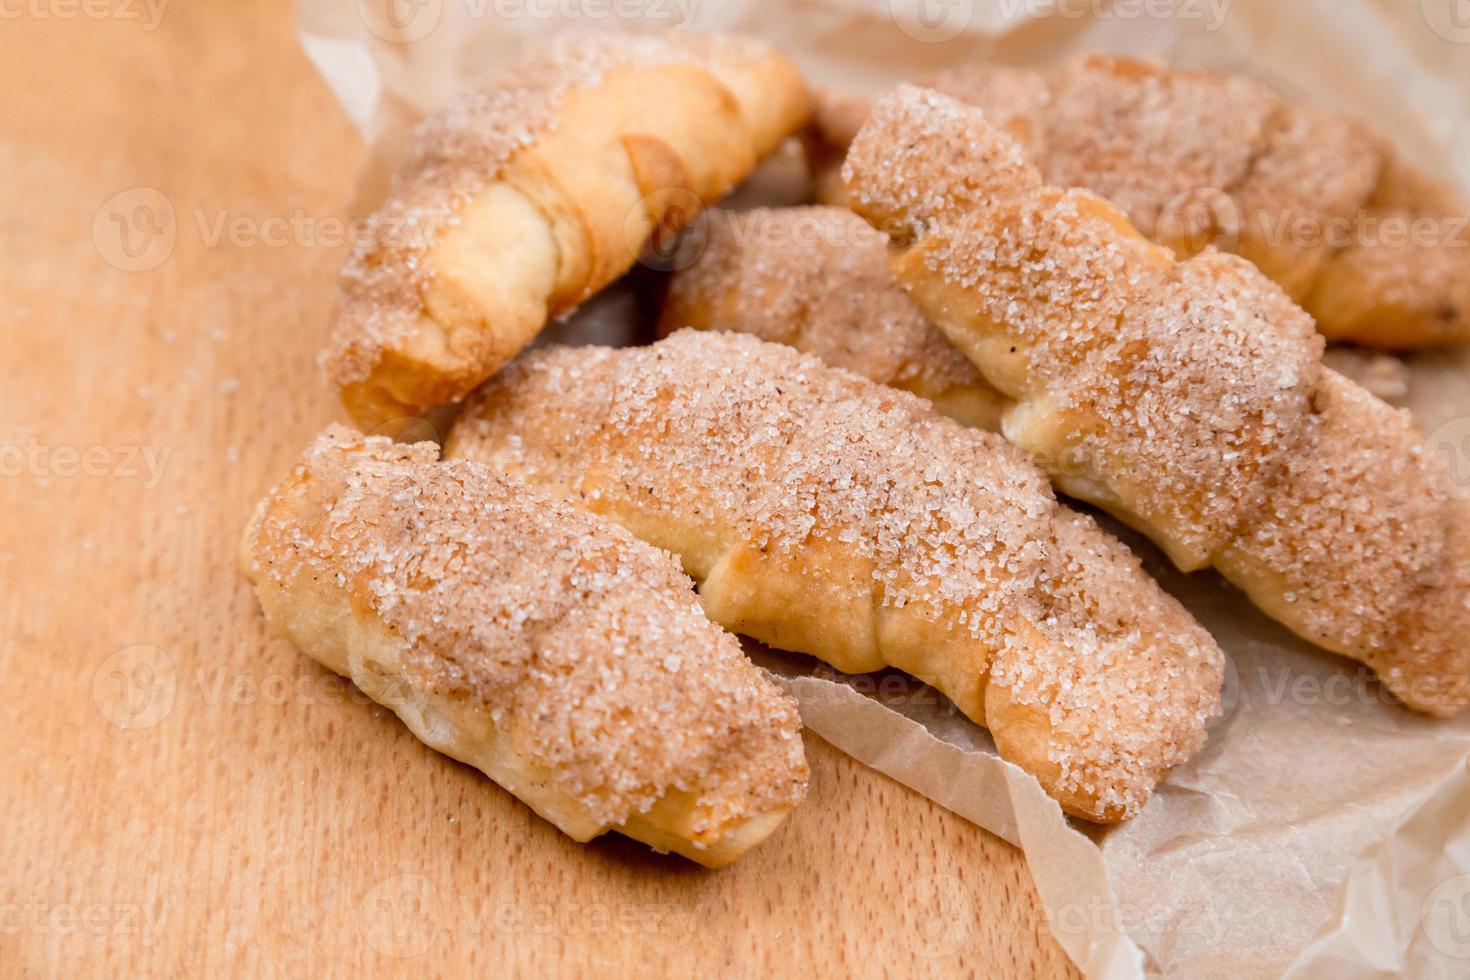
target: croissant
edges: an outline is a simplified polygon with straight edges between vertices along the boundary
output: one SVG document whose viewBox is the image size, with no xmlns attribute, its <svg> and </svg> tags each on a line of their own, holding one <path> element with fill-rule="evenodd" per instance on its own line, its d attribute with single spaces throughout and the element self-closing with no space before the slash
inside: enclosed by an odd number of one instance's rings
<svg viewBox="0 0 1470 980">
<path fill-rule="evenodd" d="M 1211 244 L 1249 259 L 1308 311 L 1328 339 L 1381 348 L 1412 348 L 1470 341 L 1470 204 L 1405 162 L 1386 141 L 1346 114 L 1286 104 L 1264 86 L 1249 79 L 1178 70 L 1128 58 L 1092 55 L 1073 59 L 1049 71 L 975 65 L 940 73 L 925 85 L 984 110 L 988 120 L 1014 138 L 1050 185 L 1086 187 L 1116 204 L 1142 234 L 1188 258 Z M 833 96 L 818 112 L 809 145 L 823 201 L 841 203 L 841 188 L 833 175 L 864 114 L 861 101 Z"/>
<path fill-rule="evenodd" d="M 425 743 L 487 774 L 572 838 L 583 842 L 610 829 L 711 867 L 729 863 L 769 835 L 804 794 L 807 778 L 795 703 L 744 657 L 737 640 L 708 621 L 674 560 L 605 521 L 554 502 L 471 462 L 439 463 L 434 444 L 401 445 L 334 426 L 317 439 L 287 480 L 262 502 L 243 544 L 243 558 L 268 621 L 298 647 L 390 709 Z"/>
<path fill-rule="evenodd" d="M 996 430 L 1005 401 L 962 354 L 922 315 L 894 281 L 888 267 L 886 240 L 852 212 L 842 208 L 806 207 L 733 212 L 716 209 L 706 215 L 703 249 L 696 262 L 672 275 L 658 325 L 661 337 L 683 328 L 743 332 L 814 354 L 825 362 L 930 400 L 937 410 L 969 425 Z"/>
<path fill-rule="evenodd" d="M 1405 416 L 1322 364 L 1323 341 L 1309 317 L 1249 262 L 1210 250 L 1182 262 L 1134 230 L 1118 208 L 1089 191 L 1046 186 L 1017 143 L 975 110 L 935 92 L 906 86 L 878 104 L 849 152 L 845 170 L 854 208 L 894 238 L 893 272 L 921 308 L 1015 405 L 1002 420 L 1006 437 L 1031 453 L 1062 491 L 1102 507 L 1152 537 L 1186 571 L 1213 564 L 1269 614 L 1314 643 L 1372 666 L 1389 690 L 1415 709 L 1445 715 L 1466 705 L 1470 660 L 1470 513 L 1451 497 L 1444 467 Z"/>
<path fill-rule="evenodd" d="M 945 693 L 964 714 L 991 730 L 999 753 L 1035 776 L 1069 813 L 1107 823 L 1136 812 L 1165 773 L 1197 751 L 1220 700 L 1223 660 L 1209 636 L 1143 572 L 1134 555 L 1085 517 L 1060 509 L 1041 473 L 999 437 L 937 415 L 916 397 L 868 381 L 793 350 L 746 335 L 685 330 L 644 349 L 552 348 L 529 352 L 490 381 L 468 402 L 447 443 L 447 456 L 479 460 L 621 524 L 640 538 L 675 552 L 697 582 L 706 612 L 716 622 L 774 646 L 813 655 L 846 672 L 905 669 Z"/>
<path fill-rule="evenodd" d="M 654 230 L 676 228 L 703 204 L 724 194 L 809 115 L 811 99 L 797 70 L 784 56 L 753 40 L 722 35 L 561 34 L 488 88 L 467 93 L 420 126 L 386 203 L 373 216 L 339 276 L 339 312 L 321 363 L 353 417 L 367 428 L 458 400 L 526 345 L 550 318 L 565 313 L 631 268 Z"/>
</svg>

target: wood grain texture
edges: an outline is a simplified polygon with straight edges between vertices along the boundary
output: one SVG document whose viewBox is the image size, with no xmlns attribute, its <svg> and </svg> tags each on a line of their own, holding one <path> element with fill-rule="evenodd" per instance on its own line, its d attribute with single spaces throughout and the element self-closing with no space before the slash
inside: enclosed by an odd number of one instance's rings
<svg viewBox="0 0 1470 980">
<path fill-rule="evenodd" d="M 117 0 L 97 15 L 61 16 L 65 3 L 6 21 L 0 42 L 4 106 L 0 365 L 0 578 L 7 594 L 0 608 L 0 815 L 0 975 L 379 974 L 409 968 L 435 975 L 917 975 L 1052 976 L 1071 972 L 1047 931 L 1021 856 L 1012 848 L 810 737 L 812 796 L 771 841 L 733 867 L 714 874 L 616 838 L 578 847 L 477 773 L 426 750 L 392 717 L 270 635 L 233 563 L 248 508 L 325 422 L 341 415 L 312 364 L 326 331 L 351 175 L 362 150 L 343 116 L 298 49 L 287 1 L 169 3 L 152 31 L 146 6 Z"/>
</svg>

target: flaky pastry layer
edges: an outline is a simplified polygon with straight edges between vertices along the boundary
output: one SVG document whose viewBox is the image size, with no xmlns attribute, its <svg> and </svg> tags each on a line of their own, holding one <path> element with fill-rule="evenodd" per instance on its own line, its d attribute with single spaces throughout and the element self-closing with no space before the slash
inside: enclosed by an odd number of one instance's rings
<svg viewBox="0 0 1470 980">
<path fill-rule="evenodd" d="M 1381 348 L 1410 348 L 1470 342 L 1470 203 L 1410 165 L 1383 139 L 1348 114 L 1288 104 L 1252 79 L 1173 69 L 1131 58 L 1091 55 L 1072 59 L 1046 71 L 978 64 L 941 72 L 923 84 L 984 111 L 988 120 L 1014 138 L 1049 185 L 1089 188 L 1118 206 L 1140 233 L 1187 258 L 1212 245 L 1250 260 L 1309 312 L 1327 338 Z M 861 100 L 833 95 L 816 115 L 816 131 L 808 141 L 822 201 L 841 203 L 845 196 L 836 173 L 867 106 Z"/>
<path fill-rule="evenodd" d="M 718 623 L 777 647 L 812 654 L 849 673 L 897 666 L 945 692 L 964 714 L 991 729 L 1000 754 L 1034 774 L 1068 812 L 1096 821 L 1114 821 L 1136 812 L 1165 773 L 1197 751 L 1219 703 L 1223 658 L 1207 634 L 1143 572 L 1135 556 L 1088 519 L 1060 508 L 1041 473 L 999 437 L 941 417 L 913 395 L 882 386 L 786 347 L 738 334 L 685 330 L 645 349 L 558 348 L 529 352 L 480 389 L 450 434 L 447 456 L 477 459 L 624 525 L 638 537 L 675 552 L 699 585 L 706 612 Z"/>
<path fill-rule="evenodd" d="M 904 87 L 878 104 L 851 149 L 845 167 L 852 206 L 896 241 L 893 270 L 912 298 L 998 389 L 1017 400 L 1002 422 L 1006 436 L 1032 454 L 1062 490 L 1100 506 L 1148 534 L 1186 571 L 1213 564 L 1269 613 L 1307 639 L 1373 666 L 1389 689 L 1417 710 L 1450 714 L 1470 699 L 1470 513 L 1451 496 L 1442 463 L 1403 415 L 1322 364 L 1322 341 L 1307 314 L 1249 262 L 1211 250 L 1182 262 L 1135 230 L 1117 207 L 1091 192 L 1046 185 L 1018 144 L 978 111 L 932 90 Z"/>
<path fill-rule="evenodd" d="M 694 264 L 673 274 L 658 324 L 661 337 L 684 328 L 751 333 L 763 340 L 785 344 L 880 383 L 907 390 L 934 403 L 937 410 L 966 424 L 997 431 L 1005 400 L 914 305 L 894 281 L 888 266 L 886 239 L 849 210 L 831 207 L 795 207 L 734 212 L 716 209 L 706 213 L 703 248 Z"/>
<path fill-rule="evenodd" d="M 807 118 L 810 98 L 795 65 L 766 45 L 745 38 L 694 34 L 564 33 L 546 43 L 488 87 L 465 94 L 416 130 L 408 159 L 395 177 L 387 202 L 375 214 L 340 274 L 338 315 L 322 365 L 360 425 L 372 426 L 455 401 L 522 349 L 551 318 L 568 311 L 629 269 L 654 234 L 675 230 L 705 203 L 720 197 Z"/>
<path fill-rule="evenodd" d="M 433 444 L 400 445 L 333 426 L 308 450 L 290 477 L 263 501 L 245 538 L 243 558 L 269 622 L 302 650 L 395 712 L 423 742 L 486 773 L 570 836 L 582 842 L 611 829 L 712 867 L 728 863 L 766 837 L 805 793 L 807 775 L 795 703 L 744 656 L 736 639 L 709 622 L 675 561 L 610 523 L 567 507 L 472 462 L 440 463 Z"/>
</svg>

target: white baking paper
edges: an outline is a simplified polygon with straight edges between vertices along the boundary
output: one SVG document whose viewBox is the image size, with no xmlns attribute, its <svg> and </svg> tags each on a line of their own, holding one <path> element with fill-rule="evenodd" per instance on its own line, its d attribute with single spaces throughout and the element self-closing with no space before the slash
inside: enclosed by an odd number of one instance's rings
<svg viewBox="0 0 1470 980">
<path fill-rule="evenodd" d="M 1231 661 L 1227 711 L 1200 757 L 1173 773 L 1138 818 L 1108 831 L 1067 820 L 1031 777 L 996 757 L 990 738 L 934 692 L 895 674 L 847 678 L 804 657 L 752 650 L 801 699 L 804 722 L 834 745 L 1024 850 L 1052 931 L 1087 977 L 1321 977 L 1470 976 L 1470 718 L 1435 722 L 1393 704 L 1364 668 L 1311 649 L 1265 618 L 1212 573 L 1182 577 L 1139 537 L 1120 531 L 1215 636 Z M 970 58 L 1039 64 L 1086 48 L 1155 56 L 1183 65 L 1256 75 L 1293 98 L 1356 111 L 1378 123 L 1422 166 L 1470 186 L 1470 17 L 1461 0 L 1116 0 L 298 0 L 302 43 L 369 144 L 355 207 L 368 210 L 380 197 L 410 125 L 462 87 L 490 75 L 514 58 L 522 43 L 570 24 L 582 29 L 628 28 L 630 18 L 669 29 L 733 29 L 764 36 L 780 45 L 820 83 L 869 92 Z M 1470 499 L 1470 355 L 1451 353 L 1410 358 L 1404 403 L 1441 448 Z M 558 340 L 636 338 L 636 292 L 617 288 L 553 332 Z M 764 180 L 743 199 L 784 203 L 781 179 Z"/>
</svg>

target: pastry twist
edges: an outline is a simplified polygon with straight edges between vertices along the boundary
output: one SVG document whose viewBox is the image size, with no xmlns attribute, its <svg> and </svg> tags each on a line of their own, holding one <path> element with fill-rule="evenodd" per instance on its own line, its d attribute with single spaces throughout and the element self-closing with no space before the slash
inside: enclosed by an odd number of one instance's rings
<svg viewBox="0 0 1470 980">
<path fill-rule="evenodd" d="M 367 427 L 457 400 L 525 346 L 550 318 L 566 312 L 630 269 L 655 230 L 675 229 L 705 202 L 720 197 L 806 119 L 810 98 L 794 65 L 766 45 L 742 38 L 684 34 L 561 34 L 488 88 L 467 93 L 417 129 L 410 155 L 340 274 L 338 315 L 322 364 L 354 418 Z"/>
<path fill-rule="evenodd" d="M 1088 191 L 1047 186 L 1016 142 L 975 110 L 933 91 L 904 87 L 877 105 L 847 157 L 848 190 L 858 212 L 894 237 L 893 272 L 919 306 L 1003 393 L 1018 400 L 1002 422 L 1005 435 L 1032 454 L 1066 493 L 1096 504 L 1148 534 L 1186 571 L 1214 564 L 1265 611 L 1311 641 L 1372 666 L 1390 690 L 1415 709 L 1446 715 L 1467 704 L 1470 657 L 1470 513 L 1451 497 L 1442 465 L 1403 415 L 1321 364 L 1322 339 L 1282 290 L 1242 259 L 1210 250 L 1182 263 L 1134 230 L 1117 207 Z"/>
<path fill-rule="evenodd" d="M 1189 758 L 1204 742 L 1206 722 L 1218 710 L 1223 668 L 1219 651 L 1205 632 L 1144 573 L 1133 554 L 1085 517 L 1060 509 L 1043 476 L 1001 438 L 934 414 L 919 399 L 747 335 L 685 331 L 644 349 L 558 348 L 529 352 L 481 389 L 451 432 L 446 455 L 477 459 L 616 521 L 643 539 L 680 555 L 714 621 L 777 647 L 811 654 L 846 672 L 904 669 L 945 693 L 965 715 L 990 728 L 1000 755 L 1032 773 L 1068 812 L 1091 820 L 1113 822 L 1136 811 L 1169 768 Z"/>
<path fill-rule="evenodd" d="M 672 275 L 658 326 L 661 337 L 685 327 L 746 333 L 817 355 L 827 363 L 930 400 L 939 411 L 969 425 L 996 430 L 1006 400 L 983 380 L 978 370 L 924 317 L 896 284 L 888 267 L 886 239 L 849 210 L 829 207 L 711 211 L 706 215 L 704 247 L 696 263 Z"/>
<path fill-rule="evenodd" d="M 1249 259 L 1309 312 L 1328 339 L 1384 348 L 1412 348 L 1470 341 L 1470 204 L 1405 162 L 1386 141 L 1346 114 L 1287 104 L 1254 80 L 1172 69 L 1123 57 L 1091 55 L 1074 59 L 1048 71 L 974 65 L 940 73 L 924 84 L 984 111 L 988 120 L 1015 139 L 1049 184 L 1089 188 L 1118 206 L 1142 234 L 1188 258 L 1211 244 Z M 841 187 L 832 176 L 863 117 L 863 102 L 834 96 L 816 115 L 816 132 L 809 142 L 823 201 L 841 202 Z"/>
<path fill-rule="evenodd" d="M 263 501 L 244 542 L 244 560 L 268 621 L 299 648 L 395 712 L 427 744 L 486 773 L 571 837 L 582 842 L 611 829 L 712 867 L 727 863 L 768 836 L 805 793 L 807 776 L 795 703 L 745 658 L 736 640 L 708 621 L 672 558 L 612 525 L 520 487 L 474 462 L 440 464 L 433 444 L 398 445 L 333 426 L 308 450 L 290 477 Z"/>
</svg>

